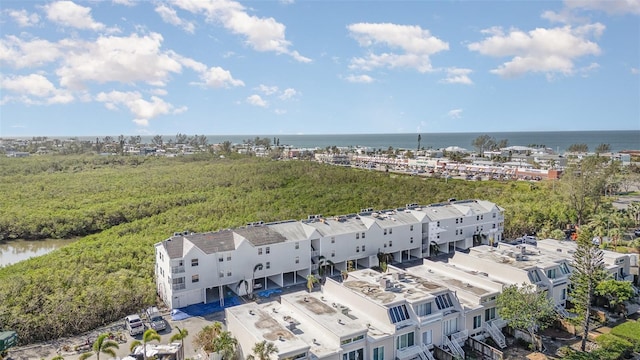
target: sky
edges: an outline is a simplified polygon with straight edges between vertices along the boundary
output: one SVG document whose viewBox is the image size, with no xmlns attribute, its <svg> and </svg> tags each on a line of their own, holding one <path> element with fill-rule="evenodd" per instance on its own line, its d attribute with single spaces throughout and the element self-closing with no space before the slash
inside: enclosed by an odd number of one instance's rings
<svg viewBox="0 0 640 360">
<path fill-rule="evenodd" d="M 338 134 L 607 130 L 640 130 L 640 0 L 494 1 L 381 1 L 339 1 L 268 0 L 264 1 L 194 0 L 26 1 L 2 0 L 0 7 L 0 137 L 23 136 L 168 135 L 179 133 L 217 135 Z"/>
</svg>

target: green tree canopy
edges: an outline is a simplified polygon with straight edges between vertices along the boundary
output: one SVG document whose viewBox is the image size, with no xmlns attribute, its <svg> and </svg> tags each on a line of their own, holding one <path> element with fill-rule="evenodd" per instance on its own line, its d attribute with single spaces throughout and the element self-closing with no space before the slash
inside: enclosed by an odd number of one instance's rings
<svg viewBox="0 0 640 360">
<path fill-rule="evenodd" d="M 502 292 L 497 299 L 497 311 L 501 318 L 508 322 L 511 327 L 524 331 L 530 334 L 534 340 L 536 331 L 542 330 L 552 323 L 556 316 L 554 309 L 554 304 L 552 299 L 548 297 L 545 292 L 538 291 L 535 285 L 529 284 L 523 284 L 520 286 L 514 284 L 504 288 Z"/>
</svg>

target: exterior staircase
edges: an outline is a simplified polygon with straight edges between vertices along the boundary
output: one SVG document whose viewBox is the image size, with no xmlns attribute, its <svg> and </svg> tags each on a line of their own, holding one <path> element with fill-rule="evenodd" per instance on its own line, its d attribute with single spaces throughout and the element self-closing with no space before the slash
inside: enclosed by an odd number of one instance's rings
<svg viewBox="0 0 640 360">
<path fill-rule="evenodd" d="M 572 313 L 571 315 L 563 306 L 559 305 L 555 305 L 554 310 L 563 318 L 568 318 L 572 317 Z"/>
<path fill-rule="evenodd" d="M 456 359 L 465 359 L 465 353 L 461 346 L 455 341 L 451 341 L 448 336 L 444 336 L 444 344 L 452 353 Z"/>
<path fill-rule="evenodd" d="M 426 346 L 422 345 L 422 348 L 424 356 L 426 359 L 427 360 L 436 360 L 433 355 L 430 351 Z"/>
<path fill-rule="evenodd" d="M 506 348 L 506 340 L 500 329 L 493 324 L 493 322 L 485 322 L 484 325 L 484 329 L 491 337 L 498 346 L 502 349 Z"/>
</svg>

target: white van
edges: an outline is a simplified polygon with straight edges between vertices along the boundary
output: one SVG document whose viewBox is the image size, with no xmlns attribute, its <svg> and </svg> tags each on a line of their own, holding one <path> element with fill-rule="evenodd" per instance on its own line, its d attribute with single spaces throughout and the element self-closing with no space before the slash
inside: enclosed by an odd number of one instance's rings
<svg viewBox="0 0 640 360">
<path fill-rule="evenodd" d="M 133 336 L 144 333 L 144 325 L 139 315 L 130 315 L 125 318 L 125 327 L 129 332 L 131 336 Z"/>
</svg>

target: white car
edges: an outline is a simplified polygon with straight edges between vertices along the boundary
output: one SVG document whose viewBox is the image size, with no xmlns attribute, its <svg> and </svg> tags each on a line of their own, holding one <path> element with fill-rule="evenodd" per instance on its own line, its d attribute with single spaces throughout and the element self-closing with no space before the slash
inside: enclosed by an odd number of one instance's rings
<svg viewBox="0 0 640 360">
<path fill-rule="evenodd" d="M 125 318 L 125 327 L 129 332 L 131 336 L 133 336 L 144 333 L 144 325 L 139 315 L 130 315 Z"/>
</svg>

